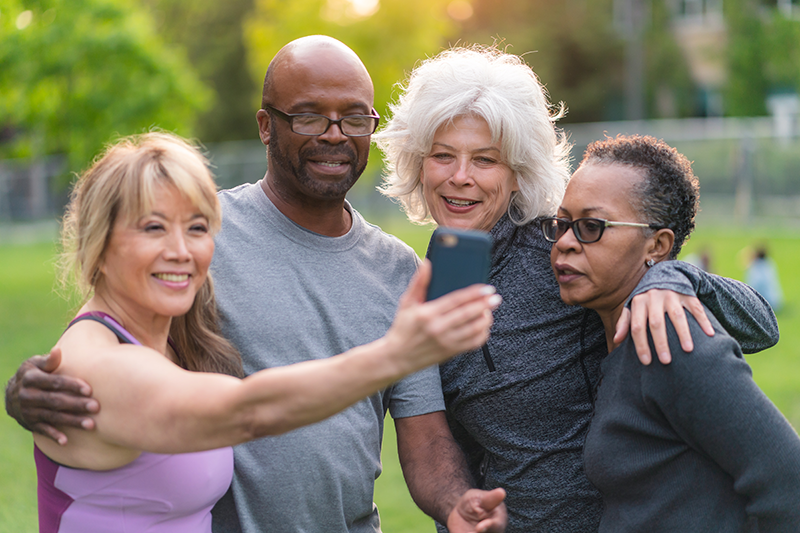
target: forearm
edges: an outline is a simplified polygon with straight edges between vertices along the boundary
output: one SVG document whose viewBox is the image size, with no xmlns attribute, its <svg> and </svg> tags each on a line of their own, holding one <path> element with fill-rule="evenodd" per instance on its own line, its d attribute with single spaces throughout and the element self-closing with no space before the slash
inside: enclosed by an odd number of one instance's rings
<svg viewBox="0 0 800 533">
<path fill-rule="evenodd" d="M 468 471 L 463 453 L 451 434 L 443 411 L 414 417 L 396 419 L 399 457 L 405 480 L 412 498 L 421 510 L 441 524 L 447 524 L 448 517 L 462 495 L 475 485 Z"/>
<path fill-rule="evenodd" d="M 688 295 L 695 295 L 716 317 L 727 332 L 737 340 L 745 353 L 753 353 L 770 347 L 777 343 L 779 336 L 778 324 L 772 309 L 763 297 L 756 291 L 742 282 L 708 273 L 682 261 L 666 261 L 657 264 L 649 270 L 645 277 L 631 296 L 635 296 L 651 289 L 665 289 Z"/>
<path fill-rule="evenodd" d="M 334 357 L 263 370 L 242 380 L 217 374 L 196 373 L 173 369 L 168 372 L 162 371 L 156 381 L 136 375 L 125 394 L 115 394 L 104 385 L 96 392 L 104 406 L 103 414 L 98 419 L 99 434 L 115 444 L 131 448 L 160 453 L 176 453 L 208 449 L 237 444 L 257 438 L 283 433 L 321 420 L 384 388 L 413 370 L 414 366 L 399 361 L 400 347 L 391 346 L 381 339 Z M 124 372 L 107 383 L 119 382 Z"/>
</svg>

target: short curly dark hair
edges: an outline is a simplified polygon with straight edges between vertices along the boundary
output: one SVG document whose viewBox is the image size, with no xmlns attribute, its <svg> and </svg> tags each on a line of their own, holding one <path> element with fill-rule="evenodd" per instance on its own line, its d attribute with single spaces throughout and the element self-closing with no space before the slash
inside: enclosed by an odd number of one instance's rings
<svg viewBox="0 0 800 533">
<path fill-rule="evenodd" d="M 581 162 L 581 166 L 589 164 L 619 164 L 635 167 L 643 170 L 643 181 L 634 188 L 633 206 L 640 212 L 646 222 L 672 230 L 676 237 L 669 258 L 676 259 L 683 245 L 695 227 L 695 219 L 699 206 L 699 184 L 688 159 L 666 143 L 651 136 L 631 135 L 618 135 L 617 137 L 591 143 L 587 148 Z"/>
</svg>

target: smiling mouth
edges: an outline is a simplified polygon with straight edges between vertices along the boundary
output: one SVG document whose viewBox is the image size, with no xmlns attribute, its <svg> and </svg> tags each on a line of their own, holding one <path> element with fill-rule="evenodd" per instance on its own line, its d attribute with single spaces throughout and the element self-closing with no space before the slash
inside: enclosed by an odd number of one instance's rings
<svg viewBox="0 0 800 533">
<path fill-rule="evenodd" d="M 152 275 L 161 280 L 171 282 L 183 282 L 189 280 L 189 274 L 180 274 L 160 273 L 156 273 Z"/>
<path fill-rule="evenodd" d="M 315 161 L 316 164 L 327 167 L 332 168 L 336 168 L 342 166 L 347 165 L 347 163 L 343 161 Z"/>
<path fill-rule="evenodd" d="M 465 200 L 446 198 L 448 197 L 443 197 L 446 202 L 451 205 L 458 207 L 465 207 L 473 205 L 480 203 L 477 201 Z"/>
</svg>

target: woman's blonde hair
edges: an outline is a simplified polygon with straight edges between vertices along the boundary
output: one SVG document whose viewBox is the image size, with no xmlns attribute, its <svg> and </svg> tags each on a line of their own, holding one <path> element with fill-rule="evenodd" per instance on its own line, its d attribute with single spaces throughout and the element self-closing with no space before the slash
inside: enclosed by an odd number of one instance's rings
<svg viewBox="0 0 800 533">
<path fill-rule="evenodd" d="M 212 236 L 219 230 L 221 223 L 221 208 L 207 160 L 198 149 L 176 136 L 158 131 L 124 138 L 110 146 L 75 183 L 62 223 L 62 253 L 60 262 L 62 283 L 76 286 L 84 300 L 90 297 L 101 276 L 100 267 L 114 227 L 118 221 L 131 222 L 151 210 L 156 189 L 160 186 L 174 187 L 208 219 Z M 210 273 L 186 315 L 173 318 L 170 334 L 177 347 L 181 366 L 189 370 L 218 372 L 242 376 L 241 358 L 235 348 L 220 334 Z"/>
<path fill-rule="evenodd" d="M 514 222 L 521 225 L 541 216 L 553 214 L 562 199 L 569 175 L 569 146 L 565 138 L 554 126 L 554 122 L 565 114 L 564 106 L 551 106 L 544 88 L 531 68 L 518 56 L 501 51 L 497 46 L 476 46 L 454 47 L 422 62 L 410 74 L 396 104 L 391 105 L 392 119 L 373 138 L 384 154 L 384 162 L 387 170 L 381 190 L 384 195 L 398 199 L 410 220 L 420 223 L 430 222 L 429 211 L 424 199 L 420 177 L 424 158 L 430 151 L 437 129 L 461 116 L 475 116 L 483 118 L 491 129 L 493 141 L 500 139 L 504 162 L 513 170 L 520 190 L 512 194 L 508 212 Z"/>
</svg>

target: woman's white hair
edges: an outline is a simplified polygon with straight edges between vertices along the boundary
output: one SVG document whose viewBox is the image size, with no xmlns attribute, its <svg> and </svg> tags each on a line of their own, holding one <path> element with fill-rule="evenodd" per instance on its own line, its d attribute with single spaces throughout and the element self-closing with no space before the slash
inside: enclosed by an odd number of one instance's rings
<svg viewBox="0 0 800 533">
<path fill-rule="evenodd" d="M 454 47 L 422 62 L 410 74 L 396 104 L 390 104 L 392 119 L 373 138 L 383 152 L 386 171 L 380 191 L 386 196 L 398 199 L 410 220 L 419 223 L 431 222 L 429 210 L 424 198 L 420 179 L 424 157 L 430 153 L 435 133 L 442 126 L 461 116 L 479 116 L 488 123 L 494 143 L 500 138 L 503 159 L 516 175 L 519 191 L 512 194 L 508 212 L 515 224 L 522 225 L 540 216 L 552 215 L 561 201 L 569 175 L 569 146 L 563 133 L 555 128 L 554 122 L 565 114 L 564 105 L 552 106 L 543 87 L 530 67 L 518 56 L 506 53 L 493 46 Z"/>
</svg>

